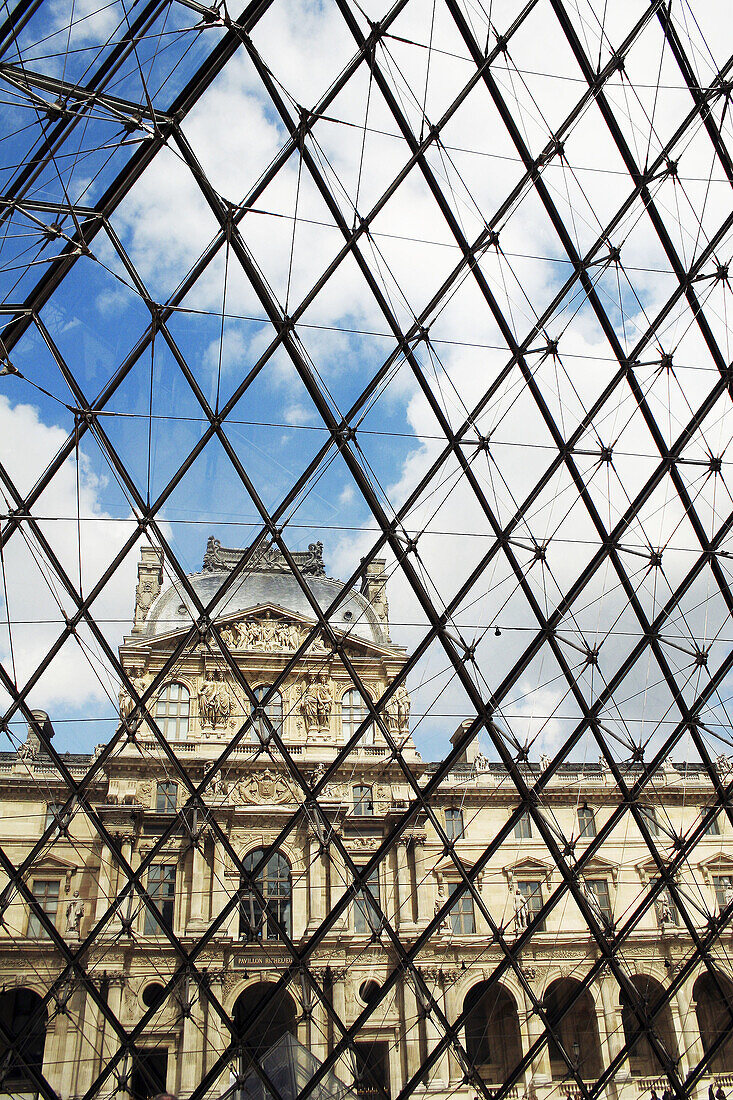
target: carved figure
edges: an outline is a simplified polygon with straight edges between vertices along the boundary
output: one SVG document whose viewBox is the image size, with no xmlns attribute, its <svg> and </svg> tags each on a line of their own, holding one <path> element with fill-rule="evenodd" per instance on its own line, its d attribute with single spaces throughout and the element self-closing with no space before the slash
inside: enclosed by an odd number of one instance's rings
<svg viewBox="0 0 733 1100">
<path fill-rule="evenodd" d="M 85 906 L 84 902 L 80 897 L 77 889 L 72 898 L 68 903 L 66 907 L 66 933 L 79 939 L 81 924 L 85 911 Z"/>
<path fill-rule="evenodd" d="M 319 728 L 327 728 L 330 724 L 331 713 L 333 706 L 333 697 L 330 684 L 325 675 L 321 673 L 315 683 L 316 711 L 317 721 Z"/>
<path fill-rule="evenodd" d="M 203 681 L 198 693 L 200 718 L 202 727 L 209 727 L 213 729 L 220 725 L 226 725 L 231 711 L 232 701 L 223 678 L 222 670 L 214 670 L 211 675 Z"/>
<path fill-rule="evenodd" d="M 529 926 L 529 912 L 526 899 L 517 884 L 514 889 L 513 895 L 514 915 L 515 931 L 519 933 Z"/>
<path fill-rule="evenodd" d="M 447 900 L 444 886 L 441 882 L 438 886 L 434 908 L 434 914 L 437 915 L 445 904 Z M 451 924 L 447 912 L 441 919 L 438 930 L 441 933 L 451 931 Z"/>
<path fill-rule="evenodd" d="M 132 712 L 135 704 L 131 694 L 123 687 L 119 695 L 119 705 L 120 715 L 123 720 L 127 719 Z M 138 696 L 142 696 L 147 687 L 147 683 L 142 668 L 130 669 L 130 674 L 131 682 Z"/>
<path fill-rule="evenodd" d="M 325 762 L 320 761 L 315 765 L 310 774 L 310 781 L 313 788 L 315 788 L 321 780 L 325 774 L 327 769 Z"/>
<path fill-rule="evenodd" d="M 400 684 L 387 707 L 387 723 L 391 733 L 409 733 L 410 698 L 404 684 Z"/>
<path fill-rule="evenodd" d="M 726 774 L 731 770 L 731 758 L 723 752 L 716 757 L 716 767 L 719 773 Z"/>
<path fill-rule="evenodd" d="M 656 905 L 659 925 L 674 924 L 673 916 L 669 900 L 666 894 L 662 894 L 657 901 Z"/>
<path fill-rule="evenodd" d="M 319 690 L 316 682 L 309 673 L 305 686 L 300 689 L 300 699 L 299 708 L 306 730 L 309 731 L 318 727 L 319 702 Z"/>
<path fill-rule="evenodd" d="M 213 536 L 210 536 L 207 541 L 207 546 L 204 558 L 203 565 L 204 571 L 210 571 L 226 569 L 227 567 L 222 555 L 221 550 L 222 550 L 220 541 Z"/>
<path fill-rule="evenodd" d="M 544 773 L 549 767 L 551 763 L 551 759 L 549 755 L 545 753 L 541 753 L 539 759 L 540 767 L 540 771 Z"/>
<path fill-rule="evenodd" d="M 478 751 L 474 760 L 474 772 L 484 772 L 489 770 L 489 761 L 487 756 L 483 752 Z"/>
<path fill-rule="evenodd" d="M 308 545 L 308 556 L 300 565 L 300 569 L 303 574 L 324 575 L 325 571 L 322 554 L 323 550 L 323 543 L 319 541 Z"/>
</svg>

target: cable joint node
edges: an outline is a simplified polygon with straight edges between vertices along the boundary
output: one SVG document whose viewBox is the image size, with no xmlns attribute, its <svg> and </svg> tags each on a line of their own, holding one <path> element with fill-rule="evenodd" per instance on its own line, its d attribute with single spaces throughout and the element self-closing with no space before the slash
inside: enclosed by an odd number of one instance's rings
<svg viewBox="0 0 733 1100">
<path fill-rule="evenodd" d="M 711 456 L 708 464 L 710 472 L 717 474 L 721 473 L 722 469 L 722 456 Z"/>
</svg>

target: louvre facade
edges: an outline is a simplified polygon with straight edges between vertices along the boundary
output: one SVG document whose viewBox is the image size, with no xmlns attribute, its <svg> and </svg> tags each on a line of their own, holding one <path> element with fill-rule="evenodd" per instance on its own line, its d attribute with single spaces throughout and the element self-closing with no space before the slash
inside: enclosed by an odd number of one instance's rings
<svg viewBox="0 0 733 1100">
<path fill-rule="evenodd" d="M 219 653 L 204 640 L 177 650 L 194 613 L 187 595 L 164 581 L 160 554 L 145 548 L 139 562 L 134 621 L 119 650 L 137 697 L 123 692 L 118 703 L 125 735 L 77 807 L 43 746 L 53 737 L 53 718 L 36 711 L 24 746 L 0 759 L 2 849 L 20 867 L 41 835 L 48 839 L 24 878 L 34 901 L 5 889 L 0 959 L 3 1091 L 34 1093 L 33 1070 L 41 1070 L 62 1100 L 83 1096 L 99 1078 L 98 1095 L 144 1097 L 164 1087 L 185 1098 L 205 1080 L 211 1097 L 243 1088 L 248 1071 L 288 1035 L 329 1086 L 365 1097 L 398 1097 L 405 1088 L 435 1096 L 476 1096 L 511 1081 L 511 1096 L 574 1096 L 608 1072 L 607 1096 L 630 1098 L 684 1079 L 712 1049 L 710 1062 L 694 1089 L 733 1085 L 733 1054 L 727 998 L 733 996 L 730 934 L 721 932 L 703 958 L 693 954 L 733 901 L 733 832 L 724 814 L 709 815 L 716 798 L 709 776 L 692 764 L 670 761 L 645 791 L 641 818 L 662 851 L 704 820 L 701 839 L 668 890 L 635 818 L 627 814 L 599 841 L 620 800 L 603 762 L 564 762 L 547 781 L 537 808 L 570 861 L 586 854 L 579 898 L 562 890 L 561 871 L 502 764 L 490 759 L 470 739 L 446 776 L 421 757 L 412 738 L 411 698 L 404 687 L 389 691 L 408 654 L 391 640 L 384 563 L 370 562 L 358 592 L 327 576 L 319 543 L 294 556 L 310 598 L 276 550 L 265 552 L 220 595 L 213 619 L 226 648 Z M 205 606 L 239 558 L 210 538 L 202 571 L 188 578 Z M 69 967 L 59 996 L 40 1003 L 65 966 L 54 933 L 84 958 L 84 982 Z M 349 660 L 337 662 L 315 626 L 313 604 L 327 611 Z M 430 811 L 405 818 L 414 785 L 430 792 Z M 69 776 L 84 777 L 95 756 L 65 754 Z M 176 670 L 149 701 L 146 688 L 173 657 Z M 525 777 L 536 783 L 549 760 L 521 762 Z M 613 936 L 632 913 L 634 924 L 617 947 Z M 350 677 L 355 672 L 372 695 L 366 701 Z M 204 789 L 206 811 L 191 795 Z M 92 814 L 112 843 L 91 827 Z M 469 723 L 452 733 L 458 745 Z"/>
</svg>

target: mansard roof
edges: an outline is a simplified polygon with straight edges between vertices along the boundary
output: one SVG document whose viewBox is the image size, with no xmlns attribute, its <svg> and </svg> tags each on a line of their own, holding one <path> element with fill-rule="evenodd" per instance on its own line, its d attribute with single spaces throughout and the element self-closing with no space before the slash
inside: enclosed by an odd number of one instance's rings
<svg viewBox="0 0 733 1100">
<path fill-rule="evenodd" d="M 314 612 L 299 582 L 280 553 L 270 545 L 258 555 L 215 606 L 214 618 L 230 618 L 264 606 L 274 607 L 314 622 Z M 150 608 L 139 636 L 141 640 L 170 634 L 189 625 L 196 616 L 191 600 L 178 583 L 174 582 L 160 593 Z M 330 623 L 338 631 L 383 647 L 392 647 L 385 629 L 376 616 L 367 598 L 354 590 L 349 590 L 336 611 L 329 616 Z M 209 539 L 203 570 L 187 577 L 204 606 L 214 597 L 226 576 L 237 564 L 244 552 L 222 548 L 216 539 Z M 322 545 L 316 542 L 306 551 L 292 554 L 296 564 L 318 606 L 325 612 L 345 588 L 343 582 L 326 576 L 322 558 Z"/>
</svg>

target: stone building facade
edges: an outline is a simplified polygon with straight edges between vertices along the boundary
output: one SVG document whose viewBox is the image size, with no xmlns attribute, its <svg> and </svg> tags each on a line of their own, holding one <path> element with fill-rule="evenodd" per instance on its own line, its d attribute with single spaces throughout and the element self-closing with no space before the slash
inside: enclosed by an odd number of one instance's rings
<svg viewBox="0 0 733 1100">
<path fill-rule="evenodd" d="M 2 847 L 19 867 L 45 830 L 49 841 L 28 866 L 26 882 L 43 911 L 68 944 L 81 946 L 96 928 L 82 958 L 113 1013 L 129 1033 L 149 1013 L 137 1040 L 137 1061 L 121 1058 L 98 1094 L 148 1096 L 155 1082 L 186 1098 L 209 1072 L 211 1097 L 225 1092 L 232 1078 L 218 1060 L 228 1043 L 225 1025 L 197 983 L 182 981 L 165 997 L 160 994 L 180 959 L 161 921 L 188 952 L 226 911 L 195 959 L 213 999 L 240 1022 L 293 959 L 289 943 L 299 950 L 339 906 L 354 878 L 345 861 L 364 868 L 411 799 L 409 781 L 352 683 L 354 672 L 377 701 L 407 660 L 390 635 L 383 562 L 372 562 L 359 593 L 325 576 L 320 543 L 295 556 L 310 590 L 308 599 L 278 553 L 270 550 L 229 587 L 212 614 L 253 695 L 242 691 L 225 656 L 204 639 L 182 648 L 149 709 L 195 785 L 207 780 L 207 815 L 186 809 L 186 783 L 127 693 L 120 696 L 120 717 L 128 734 L 104 761 L 87 793 L 88 804 L 117 843 L 158 909 L 147 908 L 84 811 L 68 807 L 64 785 L 32 729 L 21 751 L 0 758 Z M 307 959 L 338 1019 L 348 1027 L 364 1012 L 401 959 L 380 912 L 405 950 L 420 942 L 416 961 L 424 985 L 400 979 L 357 1033 L 358 1060 L 341 1054 L 336 1073 L 362 1096 L 398 1095 L 408 1080 L 432 1097 L 477 1096 L 471 1065 L 490 1088 L 506 1080 L 543 1032 L 543 1012 L 555 1017 L 600 956 L 575 903 L 566 895 L 529 939 L 517 968 L 508 967 L 489 992 L 484 984 L 504 957 L 495 929 L 512 942 L 559 884 L 559 874 L 529 816 L 519 817 L 502 843 L 428 938 L 423 933 L 460 883 L 449 845 L 471 869 L 517 808 L 505 769 L 470 749 L 436 788 L 430 814 L 414 819 L 374 870 L 361 894 L 344 904 Z M 595 1081 L 634 1035 L 634 1021 L 615 978 L 606 970 L 576 1000 L 559 1025 L 565 1055 L 551 1042 L 528 1060 L 511 1091 L 513 1096 L 575 1096 L 579 1089 L 568 1079 L 568 1056 L 584 1079 Z M 80 983 L 69 981 L 24 1048 L 63 1099 L 83 1096 L 120 1044 L 112 1026 Z M 730 936 L 722 932 L 707 954 L 718 982 L 702 962 L 694 967 L 655 1022 L 657 1038 L 684 1078 L 729 1023 L 720 989 L 733 991 Z M 20 894 L 4 892 L 0 939 L 0 1027 L 17 1035 L 62 965 L 51 935 Z M 196 612 L 178 583 L 164 585 L 160 556 L 148 549 L 141 556 L 133 626 L 119 652 L 139 697 L 175 653 Z M 634 821 L 626 816 L 585 870 L 584 889 L 601 925 L 621 924 L 656 877 L 655 867 Z M 670 898 L 663 894 L 643 915 L 617 955 L 629 979 L 650 1005 L 692 954 L 692 935 Z M 591 843 L 620 799 L 602 765 L 567 764 L 547 783 L 541 810 L 578 852 Z M 733 900 L 733 833 L 722 813 L 709 826 L 678 881 L 702 928 Z M 339 1039 L 338 1026 L 322 1001 L 295 979 L 252 1040 L 259 1051 L 287 1031 L 321 1061 Z M 643 807 L 659 845 L 691 828 L 714 797 L 702 770 L 669 764 Z M 625 1100 L 667 1083 L 659 1056 L 644 1036 L 620 1062 L 605 1094 Z M 386 707 L 385 725 L 418 783 L 429 783 L 437 767 L 422 760 L 410 736 L 410 697 L 399 689 Z M 239 558 L 210 539 L 202 571 L 188 579 L 205 605 Z M 272 745 L 272 728 L 311 786 L 321 782 L 341 746 L 355 737 L 351 751 L 319 793 L 316 812 Z M 344 641 L 349 664 L 331 659 L 325 638 L 316 632 L 303 656 L 291 661 L 315 624 L 313 600 Z M 451 1046 L 422 1071 L 442 1032 L 436 1007 L 457 1029 L 469 1061 Z M 250 870 L 280 835 L 283 841 L 257 874 L 262 895 L 247 889 L 231 852 Z M 724 1086 L 733 1085 L 733 1046 L 721 1044 L 711 1069 Z M 4 1091 L 33 1091 L 8 1054 L 3 1062 Z M 74 779 L 83 777 L 96 756 L 65 754 L 63 762 Z M 211 769 L 248 718 L 246 733 L 212 776 Z M 53 722 L 38 712 L 36 721 L 50 737 Z M 707 1072 L 696 1086 L 701 1098 L 713 1077 Z M 277 692 L 271 686 L 292 663 Z M 531 778 L 543 765 L 525 764 Z"/>
</svg>

